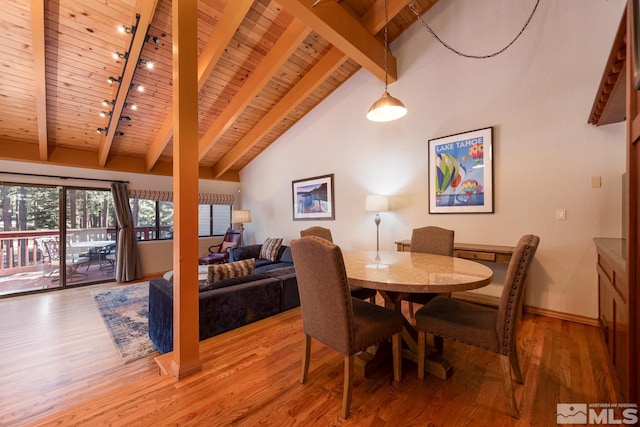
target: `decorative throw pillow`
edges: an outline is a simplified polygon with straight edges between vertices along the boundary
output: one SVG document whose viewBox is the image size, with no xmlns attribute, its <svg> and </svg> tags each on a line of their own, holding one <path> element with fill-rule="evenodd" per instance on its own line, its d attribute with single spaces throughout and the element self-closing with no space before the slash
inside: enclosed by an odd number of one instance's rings
<svg viewBox="0 0 640 427">
<path fill-rule="evenodd" d="M 267 259 L 274 262 L 277 258 L 278 252 L 282 244 L 283 238 L 267 238 L 263 244 L 261 248 L 259 258 Z"/>
<path fill-rule="evenodd" d="M 255 258 L 248 259 L 234 262 L 208 265 L 207 285 L 210 285 L 215 282 L 226 279 L 231 278 L 247 276 L 253 274 Z"/>
</svg>

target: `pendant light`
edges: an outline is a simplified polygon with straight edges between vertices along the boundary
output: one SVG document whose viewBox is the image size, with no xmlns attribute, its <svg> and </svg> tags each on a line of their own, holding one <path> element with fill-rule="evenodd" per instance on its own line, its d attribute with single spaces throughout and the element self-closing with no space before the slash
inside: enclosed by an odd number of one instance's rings
<svg viewBox="0 0 640 427">
<path fill-rule="evenodd" d="M 398 99 L 390 95 L 387 90 L 388 84 L 388 66 L 387 62 L 388 48 L 388 0 L 385 0 L 384 6 L 385 10 L 384 44 L 385 49 L 384 54 L 385 80 L 385 90 L 381 98 L 380 98 L 372 104 L 367 114 L 367 119 L 377 122 L 386 122 L 398 119 L 406 115 L 407 109 L 403 103 Z"/>
</svg>

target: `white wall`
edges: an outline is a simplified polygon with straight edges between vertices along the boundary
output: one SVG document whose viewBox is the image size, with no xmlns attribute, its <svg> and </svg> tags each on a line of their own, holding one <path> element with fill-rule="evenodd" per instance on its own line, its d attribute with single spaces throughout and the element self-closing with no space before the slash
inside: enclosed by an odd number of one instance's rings
<svg viewBox="0 0 640 427">
<path fill-rule="evenodd" d="M 597 317 L 597 281 L 593 237 L 621 237 L 621 176 L 624 170 L 625 124 L 595 127 L 586 123 L 624 5 L 624 0 L 595 1 L 567 0 L 542 3 L 524 35 L 506 52 L 492 59 L 476 60 L 459 57 L 436 42 L 418 22 L 391 46 L 398 61 L 399 79 L 389 90 L 407 105 L 410 113 L 399 121 L 383 124 L 367 122 L 364 115 L 372 102 L 382 94 L 383 84 L 363 69 L 241 171 L 242 209 L 253 209 L 253 222 L 246 225 L 245 240 L 261 243 L 267 237 L 297 238 L 301 229 L 314 225 L 331 227 L 335 241 L 345 250 L 375 249 L 375 227 L 372 214 L 364 211 L 365 195 L 376 193 L 392 195 L 393 210 L 382 214 L 381 249 L 395 250 L 394 240 L 410 238 L 412 227 L 435 225 L 454 229 L 459 242 L 514 245 L 522 234 L 535 233 L 542 239 L 531 274 L 525 305 L 593 318 Z M 490 126 L 494 127 L 495 214 L 436 215 L 428 213 L 427 143 L 429 139 Z M 445 41 L 466 53 L 487 54 L 502 48 L 518 33 L 536 1 L 516 2 L 505 0 L 486 0 L 482 2 L 452 0 L 438 2 L 424 18 Z M 292 221 L 291 180 L 335 173 L 336 221 Z M 591 176 L 602 176 L 602 188 L 591 189 Z M 555 220 L 557 208 L 567 209 L 567 221 Z"/>
<path fill-rule="evenodd" d="M 102 182 L 68 179 L 62 180 L 53 178 L 33 177 L 19 175 L 3 174 L 3 172 L 25 173 L 83 178 L 129 181 L 129 187 L 133 189 L 148 189 L 162 191 L 173 191 L 173 177 L 116 172 L 66 167 L 0 160 L 0 181 L 26 183 L 62 185 L 109 189 L 109 182 Z M 173 241 L 151 241 L 141 243 L 139 247 L 144 276 L 155 275 L 172 269 L 173 255 Z M 199 180 L 199 193 L 209 193 L 232 194 L 236 197 L 236 205 L 239 204 L 238 192 L 240 187 L 238 183 L 222 181 Z M 200 238 L 198 242 L 200 256 L 208 253 L 207 249 L 212 244 L 220 240 L 220 238 Z"/>
</svg>

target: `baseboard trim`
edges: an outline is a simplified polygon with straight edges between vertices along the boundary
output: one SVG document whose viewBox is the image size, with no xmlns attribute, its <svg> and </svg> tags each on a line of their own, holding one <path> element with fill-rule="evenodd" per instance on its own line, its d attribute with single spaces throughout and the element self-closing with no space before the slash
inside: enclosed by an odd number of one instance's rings
<svg viewBox="0 0 640 427">
<path fill-rule="evenodd" d="M 583 316 L 559 312 L 551 310 L 528 306 L 525 306 L 524 309 L 525 312 L 554 318 L 573 322 L 582 324 L 590 326 L 598 326 L 598 318 L 591 318 Z"/>
</svg>

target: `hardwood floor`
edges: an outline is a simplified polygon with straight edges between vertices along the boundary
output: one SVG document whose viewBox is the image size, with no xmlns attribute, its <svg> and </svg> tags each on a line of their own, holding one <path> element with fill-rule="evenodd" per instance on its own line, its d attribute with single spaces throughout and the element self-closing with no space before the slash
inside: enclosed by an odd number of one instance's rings
<svg viewBox="0 0 640 427">
<path fill-rule="evenodd" d="M 170 374 L 161 376 L 152 356 L 124 365 L 116 351 L 91 296 L 91 292 L 112 285 L 102 285 L 0 300 L 0 425 L 208 425 L 355 425 L 420 425 L 556 425 L 556 403 L 623 403 L 619 384 L 611 375 L 613 371 L 606 361 L 604 345 L 597 328 L 530 314 L 524 314 L 518 341 L 519 357 L 526 385 L 515 388 L 521 415 L 520 421 L 508 416 L 498 356 L 450 341 L 445 342 L 445 356 L 454 366 L 454 374 L 447 382 L 429 375 L 423 382 L 417 379 L 415 364 L 404 361 L 402 383 L 393 382 L 390 361 L 367 379 L 355 377 L 350 419 L 342 420 L 339 416 L 342 398 L 342 356 L 314 341 L 308 382 L 302 386 L 299 381 L 303 341 L 299 308 L 201 342 L 203 371 L 177 382 Z"/>
</svg>

